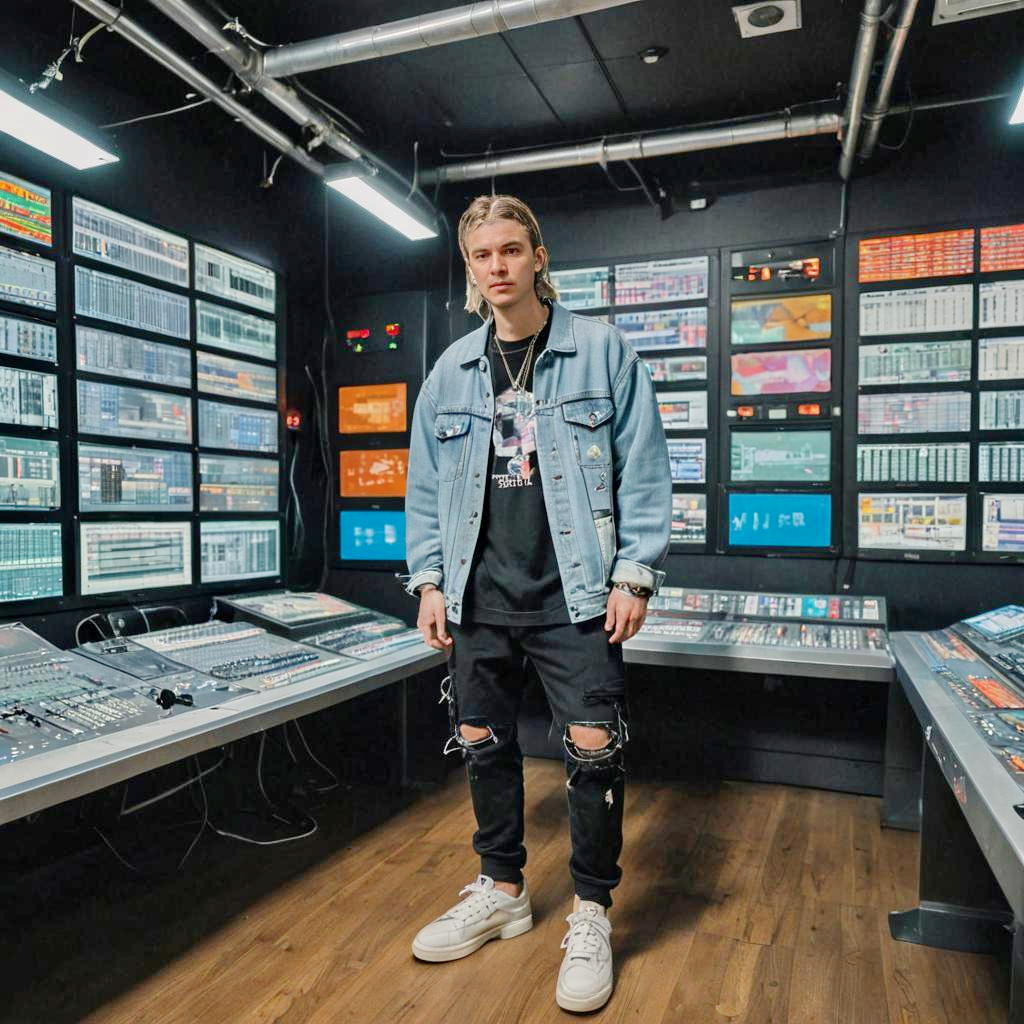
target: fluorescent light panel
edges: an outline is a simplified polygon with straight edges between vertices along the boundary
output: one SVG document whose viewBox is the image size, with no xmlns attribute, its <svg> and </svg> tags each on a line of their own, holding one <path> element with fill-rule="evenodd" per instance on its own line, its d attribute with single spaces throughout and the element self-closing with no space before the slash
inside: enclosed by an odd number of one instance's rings
<svg viewBox="0 0 1024 1024">
<path fill-rule="evenodd" d="M 335 189 L 411 240 L 420 240 L 437 237 L 437 233 L 423 224 L 375 189 L 365 179 L 355 176 L 347 176 L 327 181 L 326 184 Z"/>
<path fill-rule="evenodd" d="M 118 157 L 106 151 L 0 88 L 0 130 L 79 170 L 86 169 L 118 161 Z"/>
<path fill-rule="evenodd" d="M 1010 118 L 1009 124 L 1013 125 L 1024 124 L 1024 87 L 1018 100 L 1013 113 Z"/>
</svg>

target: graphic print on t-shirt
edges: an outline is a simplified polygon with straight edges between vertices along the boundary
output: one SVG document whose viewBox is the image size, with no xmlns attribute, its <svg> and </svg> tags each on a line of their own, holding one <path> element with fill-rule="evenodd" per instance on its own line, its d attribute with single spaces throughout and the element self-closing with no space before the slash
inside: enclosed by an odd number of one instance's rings
<svg viewBox="0 0 1024 1024">
<path fill-rule="evenodd" d="M 525 391 L 517 391 L 510 387 L 496 397 L 493 429 L 493 441 L 495 457 L 493 480 L 499 488 L 532 486 L 536 467 L 536 422 L 533 393 Z M 504 472 L 500 471 L 498 459 L 507 459 Z"/>
</svg>

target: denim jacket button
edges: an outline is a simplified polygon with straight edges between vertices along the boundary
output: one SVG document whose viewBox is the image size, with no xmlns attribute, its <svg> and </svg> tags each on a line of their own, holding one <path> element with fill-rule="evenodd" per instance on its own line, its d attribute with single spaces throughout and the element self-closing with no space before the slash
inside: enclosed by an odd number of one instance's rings
<svg viewBox="0 0 1024 1024">
<path fill-rule="evenodd" d="M 590 446 L 587 451 L 588 456 L 592 459 L 596 459 L 600 457 L 601 453 L 601 450 L 599 446 L 595 444 Z"/>
</svg>

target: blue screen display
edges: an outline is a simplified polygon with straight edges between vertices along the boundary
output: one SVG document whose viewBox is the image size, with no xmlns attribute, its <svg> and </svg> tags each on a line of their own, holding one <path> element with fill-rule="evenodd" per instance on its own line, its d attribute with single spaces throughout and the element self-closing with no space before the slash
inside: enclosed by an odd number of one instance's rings
<svg viewBox="0 0 1024 1024">
<path fill-rule="evenodd" d="M 405 511 L 376 511 L 346 510 L 339 513 L 341 560 L 394 561 L 404 561 L 406 556 Z"/>
<path fill-rule="evenodd" d="M 730 545 L 753 547 L 828 548 L 831 542 L 831 495 L 814 493 L 731 493 L 728 497 L 728 536 Z"/>
</svg>

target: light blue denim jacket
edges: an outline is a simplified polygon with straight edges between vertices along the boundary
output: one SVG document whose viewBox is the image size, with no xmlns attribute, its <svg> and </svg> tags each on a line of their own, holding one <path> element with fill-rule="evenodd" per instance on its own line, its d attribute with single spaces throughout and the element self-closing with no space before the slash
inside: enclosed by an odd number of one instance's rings
<svg viewBox="0 0 1024 1024">
<path fill-rule="evenodd" d="M 610 579 L 657 589 L 666 575 L 658 569 L 668 551 L 671 515 L 671 482 L 667 446 L 649 370 L 616 329 L 600 321 L 576 315 L 555 303 L 547 346 L 537 359 L 534 371 L 537 453 L 548 521 L 571 622 L 583 622 L 605 612 Z M 413 418 L 406 501 L 408 593 L 429 581 L 443 590 L 449 620 L 460 623 L 464 594 L 478 539 L 489 472 L 494 401 L 487 353 L 490 321 L 453 343 L 439 358 L 420 391 Z"/>
</svg>

